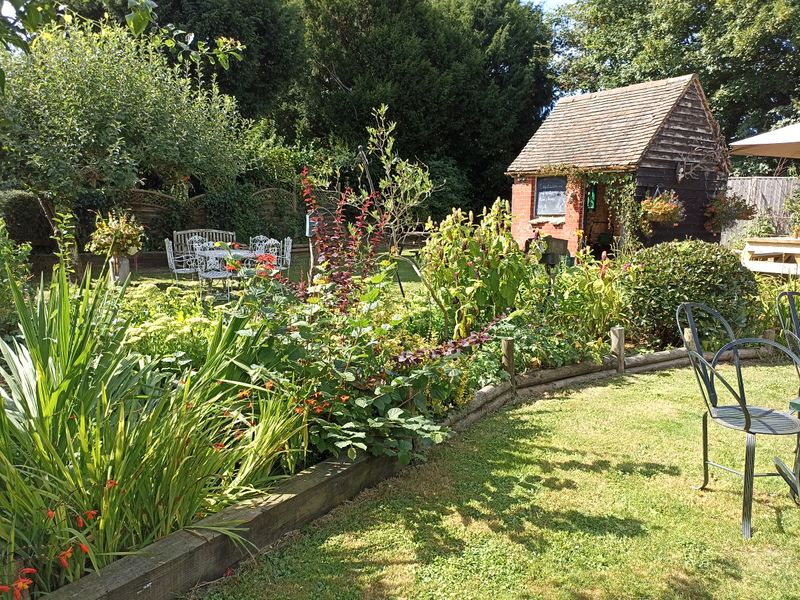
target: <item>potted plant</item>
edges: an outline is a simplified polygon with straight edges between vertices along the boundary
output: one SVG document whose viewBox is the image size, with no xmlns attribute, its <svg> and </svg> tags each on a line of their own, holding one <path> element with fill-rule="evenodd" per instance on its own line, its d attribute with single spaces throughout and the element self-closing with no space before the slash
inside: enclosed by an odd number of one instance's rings
<svg viewBox="0 0 800 600">
<path fill-rule="evenodd" d="M 676 225 L 685 219 L 685 210 L 682 202 L 679 200 L 676 191 L 669 190 L 652 196 L 645 197 L 641 204 L 642 217 L 650 223 L 670 224 Z"/>
<path fill-rule="evenodd" d="M 755 211 L 742 196 L 735 194 L 727 194 L 720 192 L 712 199 L 706 208 L 705 213 L 706 219 L 705 230 L 718 234 L 735 223 L 738 220 L 748 220 L 753 218 Z"/>
<path fill-rule="evenodd" d="M 144 228 L 137 221 L 133 215 L 123 212 L 111 211 L 105 219 L 98 213 L 96 221 L 96 228 L 87 247 L 90 252 L 110 257 L 112 269 L 111 275 L 112 279 L 119 283 L 123 283 L 128 277 L 130 273 L 130 257 L 136 254 L 142 247 L 144 236 Z"/>
</svg>

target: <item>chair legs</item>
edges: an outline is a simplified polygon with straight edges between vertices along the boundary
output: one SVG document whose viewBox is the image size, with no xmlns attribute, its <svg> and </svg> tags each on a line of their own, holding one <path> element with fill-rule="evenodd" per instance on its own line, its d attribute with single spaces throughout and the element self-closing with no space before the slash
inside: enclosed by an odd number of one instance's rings
<svg viewBox="0 0 800 600">
<path fill-rule="evenodd" d="M 704 412 L 702 419 L 702 439 L 703 461 L 703 482 L 699 489 L 701 490 L 705 489 L 709 481 L 709 467 L 708 444 L 708 413 Z"/>
<path fill-rule="evenodd" d="M 745 465 L 743 474 L 744 482 L 743 504 L 742 521 L 742 534 L 745 539 L 750 539 L 751 535 L 751 524 L 752 502 L 754 473 L 756 442 L 756 436 L 751 433 L 746 433 L 746 440 Z"/>
</svg>

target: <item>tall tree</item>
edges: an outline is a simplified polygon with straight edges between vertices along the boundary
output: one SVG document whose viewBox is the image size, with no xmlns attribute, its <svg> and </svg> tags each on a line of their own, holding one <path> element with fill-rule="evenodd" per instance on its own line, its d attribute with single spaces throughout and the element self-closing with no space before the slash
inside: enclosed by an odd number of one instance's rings
<svg viewBox="0 0 800 600">
<path fill-rule="evenodd" d="M 714 112 L 727 136 L 740 137 L 768 129 L 783 120 L 800 116 L 800 3 L 794 0 L 607 0 L 579 0 L 561 9 L 556 27 L 559 53 L 558 66 L 561 86 L 567 90 L 596 90 L 693 72 L 699 75 Z"/>
<path fill-rule="evenodd" d="M 538 124 L 552 97 L 552 85 L 547 75 L 549 30 L 543 23 L 540 10 L 523 5 L 517 0 L 455 2 L 436 0 L 305 0 L 306 37 L 311 64 L 311 81 L 306 85 L 311 129 L 318 136 L 332 135 L 349 140 L 358 140 L 373 107 L 383 103 L 389 104 L 392 118 L 401 125 L 398 142 L 404 154 L 420 157 L 451 157 L 468 176 L 479 204 L 508 193 L 508 182 L 502 173 Z"/>
</svg>

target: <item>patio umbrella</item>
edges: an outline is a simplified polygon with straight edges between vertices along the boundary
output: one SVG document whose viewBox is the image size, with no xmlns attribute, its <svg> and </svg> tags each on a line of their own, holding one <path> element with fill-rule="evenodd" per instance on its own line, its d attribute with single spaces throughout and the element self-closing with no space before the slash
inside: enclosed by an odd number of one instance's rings
<svg viewBox="0 0 800 600">
<path fill-rule="evenodd" d="M 800 124 L 795 124 L 731 143 L 731 155 L 761 156 L 800 159 Z"/>
</svg>

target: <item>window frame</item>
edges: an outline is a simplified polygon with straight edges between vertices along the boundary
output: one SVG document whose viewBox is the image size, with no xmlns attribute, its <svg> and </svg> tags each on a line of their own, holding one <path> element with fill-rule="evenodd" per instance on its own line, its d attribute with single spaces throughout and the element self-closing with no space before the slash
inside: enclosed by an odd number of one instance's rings
<svg viewBox="0 0 800 600">
<path fill-rule="evenodd" d="M 566 176 L 548 176 L 546 177 L 538 177 L 536 183 L 536 188 L 534 200 L 534 215 L 537 217 L 552 217 L 554 218 L 566 216 L 567 200 L 566 196 L 567 180 Z M 564 185 L 564 199 L 562 212 L 558 213 L 544 213 L 540 212 L 539 203 L 539 197 L 541 189 L 541 185 L 542 180 L 562 180 Z"/>
</svg>

